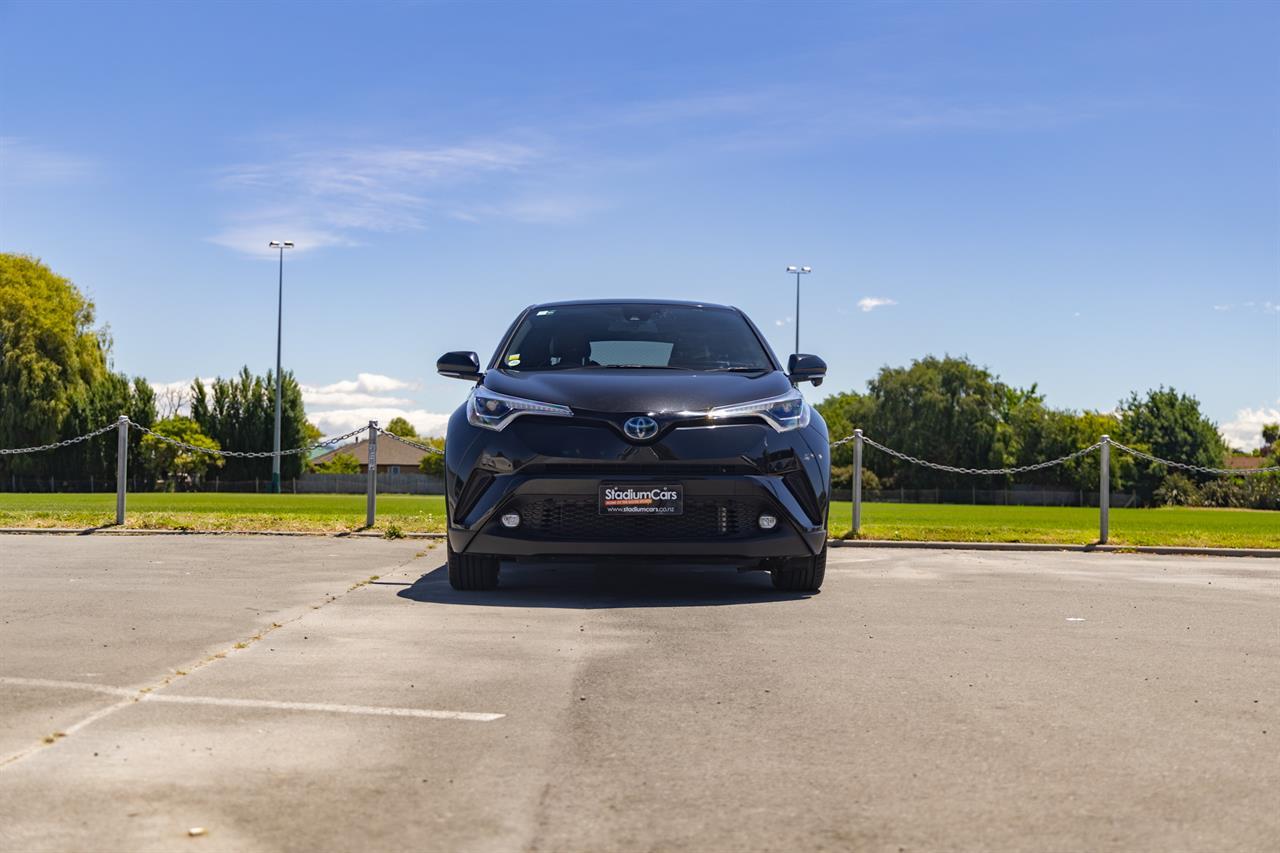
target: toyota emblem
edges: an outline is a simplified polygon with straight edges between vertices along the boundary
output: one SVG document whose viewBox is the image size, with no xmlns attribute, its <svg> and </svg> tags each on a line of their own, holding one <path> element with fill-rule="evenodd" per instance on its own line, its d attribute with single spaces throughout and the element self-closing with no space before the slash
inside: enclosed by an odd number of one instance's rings
<svg viewBox="0 0 1280 853">
<path fill-rule="evenodd" d="M 657 421 L 647 416 L 639 416 L 628 419 L 623 426 L 623 430 L 628 437 L 637 440 L 646 440 L 654 437 L 660 429 Z"/>
</svg>

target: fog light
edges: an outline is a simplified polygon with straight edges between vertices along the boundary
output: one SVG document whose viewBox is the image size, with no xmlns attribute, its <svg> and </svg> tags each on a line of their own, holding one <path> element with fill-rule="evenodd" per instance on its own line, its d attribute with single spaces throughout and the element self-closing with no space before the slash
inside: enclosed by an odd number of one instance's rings
<svg viewBox="0 0 1280 853">
<path fill-rule="evenodd" d="M 777 525 L 777 519 L 775 516 L 768 514 L 761 514 L 758 519 L 759 528 L 766 530 L 771 530 Z"/>
<path fill-rule="evenodd" d="M 501 515 L 501 522 L 504 527 L 511 528 L 517 527 L 520 523 L 521 519 L 519 514 L 514 512 Z"/>
</svg>

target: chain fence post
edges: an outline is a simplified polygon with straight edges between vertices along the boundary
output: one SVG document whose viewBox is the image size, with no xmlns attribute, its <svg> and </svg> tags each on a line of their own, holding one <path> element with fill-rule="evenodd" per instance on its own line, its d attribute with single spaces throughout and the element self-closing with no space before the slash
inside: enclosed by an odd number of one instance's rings
<svg viewBox="0 0 1280 853">
<path fill-rule="evenodd" d="M 368 427 L 369 436 L 368 459 L 367 495 L 366 527 L 371 528 L 375 525 L 376 507 L 377 469 L 377 445 L 378 425 L 376 420 L 370 420 Z"/>
<path fill-rule="evenodd" d="M 863 435 L 862 429 L 855 429 L 854 456 L 851 478 L 852 496 L 852 532 L 856 537 L 860 532 L 861 525 L 862 479 Z"/>
<path fill-rule="evenodd" d="M 1100 516 L 1099 544 L 1107 544 L 1109 535 L 1110 483 L 1110 440 L 1109 435 L 1104 434 L 1101 438 L 1099 498 Z"/>
<path fill-rule="evenodd" d="M 128 415 L 120 415 L 117 422 L 118 439 L 117 444 L 117 487 L 115 524 L 122 527 L 125 523 L 126 501 L 129 420 Z"/>
</svg>

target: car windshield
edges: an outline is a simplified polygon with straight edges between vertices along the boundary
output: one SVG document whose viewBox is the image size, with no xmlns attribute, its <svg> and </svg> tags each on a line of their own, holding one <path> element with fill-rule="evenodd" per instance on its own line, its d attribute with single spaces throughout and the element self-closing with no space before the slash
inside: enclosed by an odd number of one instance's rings
<svg viewBox="0 0 1280 853">
<path fill-rule="evenodd" d="M 719 307 L 634 303 L 562 305 L 536 309 L 526 316 L 499 357 L 498 366 L 507 370 L 540 371 L 578 368 L 718 370 L 769 371 L 775 367 L 753 329 L 737 311 Z"/>
</svg>

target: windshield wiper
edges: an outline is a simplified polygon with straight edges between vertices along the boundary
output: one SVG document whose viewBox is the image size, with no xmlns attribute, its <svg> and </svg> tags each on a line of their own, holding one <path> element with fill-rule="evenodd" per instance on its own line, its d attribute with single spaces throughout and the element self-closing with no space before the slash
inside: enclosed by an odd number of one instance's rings
<svg viewBox="0 0 1280 853">
<path fill-rule="evenodd" d="M 596 364 L 583 366 L 586 368 L 593 369 L 644 369 L 667 370 L 680 370 L 684 371 L 691 370 L 691 368 L 677 366 L 665 365 L 629 364 Z"/>
<path fill-rule="evenodd" d="M 762 367 L 740 366 L 730 366 L 728 367 L 711 368 L 706 372 L 768 372 L 771 368 Z"/>
</svg>

